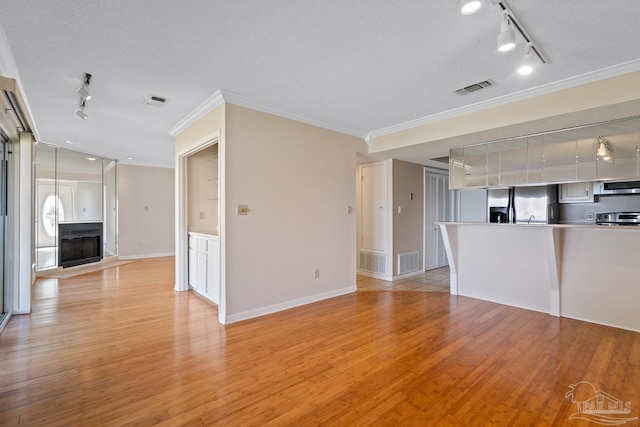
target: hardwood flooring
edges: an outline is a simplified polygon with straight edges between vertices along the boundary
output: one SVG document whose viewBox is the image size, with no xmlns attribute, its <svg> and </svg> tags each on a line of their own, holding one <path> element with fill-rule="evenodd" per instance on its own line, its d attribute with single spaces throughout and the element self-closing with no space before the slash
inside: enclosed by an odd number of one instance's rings
<svg viewBox="0 0 640 427">
<path fill-rule="evenodd" d="M 631 404 L 632 413 L 613 417 L 637 417 L 640 409 L 640 334 L 438 292 L 359 292 L 228 326 L 218 325 L 215 305 L 191 292 L 173 292 L 173 258 L 157 258 L 66 279 L 39 279 L 34 287 L 33 314 L 13 317 L 0 338 L 0 424 L 36 426 L 158 425 L 163 426 L 227 425 L 231 426 L 384 425 L 454 425 L 467 426 L 590 425 L 585 421 L 568 419 L 577 408 L 566 395 L 570 385 L 587 380 L 598 389 Z M 583 384 L 572 395 L 583 401 L 596 392 Z"/>
</svg>

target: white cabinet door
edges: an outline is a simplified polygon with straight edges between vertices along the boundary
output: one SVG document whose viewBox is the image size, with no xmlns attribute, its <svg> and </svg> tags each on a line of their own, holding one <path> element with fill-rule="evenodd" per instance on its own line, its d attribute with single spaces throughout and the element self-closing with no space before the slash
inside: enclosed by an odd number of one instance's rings
<svg viewBox="0 0 640 427">
<path fill-rule="evenodd" d="M 219 305 L 220 295 L 220 270 L 219 253 L 220 255 L 219 240 L 209 239 L 208 243 L 207 262 L 207 295 L 210 300 Z"/>
<path fill-rule="evenodd" d="M 203 294 L 207 294 L 207 253 L 203 251 L 198 251 L 196 257 L 197 255 L 197 264 L 196 279 L 195 288 L 199 293 Z"/>
<path fill-rule="evenodd" d="M 196 284 L 197 264 L 197 252 L 194 248 L 189 248 L 188 263 L 188 283 L 190 287 L 195 288 Z"/>
<path fill-rule="evenodd" d="M 559 199 L 560 203 L 571 203 L 590 202 L 594 202 L 593 185 L 591 182 L 578 182 L 576 183 L 568 183 L 560 185 L 560 197 Z"/>
</svg>

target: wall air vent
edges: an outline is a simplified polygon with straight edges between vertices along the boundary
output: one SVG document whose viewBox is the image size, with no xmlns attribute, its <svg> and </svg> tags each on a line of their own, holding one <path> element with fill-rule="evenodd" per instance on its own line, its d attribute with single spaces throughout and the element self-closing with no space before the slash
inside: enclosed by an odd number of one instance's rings
<svg viewBox="0 0 640 427">
<path fill-rule="evenodd" d="M 398 275 L 400 275 L 412 272 L 419 271 L 419 252 L 413 252 L 398 254 Z"/>
<path fill-rule="evenodd" d="M 359 265 L 360 270 L 369 272 L 382 274 L 386 274 L 386 255 L 380 255 L 363 252 L 360 252 L 360 256 Z"/>
<path fill-rule="evenodd" d="M 166 105 L 169 101 L 169 99 L 167 98 L 155 95 L 149 95 L 145 100 L 144 102 L 145 104 L 157 107 L 162 107 Z"/>
<path fill-rule="evenodd" d="M 494 82 L 490 80 L 486 80 L 484 81 L 472 84 L 462 88 L 455 91 L 458 95 L 463 95 L 483 89 L 487 87 L 495 86 Z"/>
</svg>

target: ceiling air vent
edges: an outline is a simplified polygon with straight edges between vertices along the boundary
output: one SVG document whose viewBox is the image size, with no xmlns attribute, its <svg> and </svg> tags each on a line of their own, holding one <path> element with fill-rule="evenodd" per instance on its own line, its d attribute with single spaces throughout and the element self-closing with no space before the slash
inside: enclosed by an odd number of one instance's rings
<svg viewBox="0 0 640 427">
<path fill-rule="evenodd" d="M 162 107 L 168 103 L 169 99 L 160 96 L 154 95 L 149 95 L 145 100 L 144 102 L 145 104 L 157 107 Z"/>
<path fill-rule="evenodd" d="M 455 91 L 458 95 L 465 95 L 469 93 L 473 92 L 486 88 L 486 87 L 495 86 L 494 82 L 490 80 L 486 80 L 484 81 L 472 84 L 462 88 Z"/>
</svg>

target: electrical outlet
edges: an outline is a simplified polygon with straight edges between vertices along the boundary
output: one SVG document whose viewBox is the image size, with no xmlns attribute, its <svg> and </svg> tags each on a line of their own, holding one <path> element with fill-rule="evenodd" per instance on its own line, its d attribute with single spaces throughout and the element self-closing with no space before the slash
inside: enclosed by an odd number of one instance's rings
<svg viewBox="0 0 640 427">
<path fill-rule="evenodd" d="M 592 213 L 587 213 L 587 220 L 590 221 L 594 221 L 594 214 Z"/>
<path fill-rule="evenodd" d="M 315 269 L 314 272 L 314 278 L 317 279 L 320 277 L 320 271 L 319 269 Z"/>
<path fill-rule="evenodd" d="M 205 215 L 205 212 L 204 211 L 200 211 L 199 214 L 199 219 L 204 219 Z"/>
<path fill-rule="evenodd" d="M 145 246 L 145 242 L 144 241 L 140 241 L 140 245 L 141 247 Z"/>
</svg>

